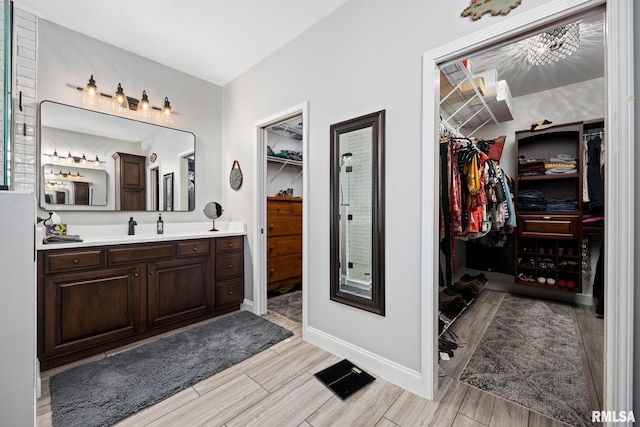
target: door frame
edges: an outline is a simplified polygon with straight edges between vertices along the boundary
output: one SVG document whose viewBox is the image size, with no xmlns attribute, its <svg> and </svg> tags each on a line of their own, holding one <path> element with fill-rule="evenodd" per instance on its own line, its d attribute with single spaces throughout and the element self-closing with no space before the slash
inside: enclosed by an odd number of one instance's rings
<svg viewBox="0 0 640 427">
<path fill-rule="evenodd" d="M 605 19 L 605 83 L 607 96 L 605 110 L 608 141 L 615 141 L 615 150 L 609 148 L 606 153 L 605 183 L 607 197 L 616 203 L 605 203 L 605 249 L 605 282 L 617 285 L 605 287 L 605 328 L 604 395 L 603 410 L 618 411 L 629 411 L 633 409 L 633 337 L 634 266 L 634 184 L 632 178 L 634 170 L 633 39 L 633 0 L 557 0 L 480 30 L 453 42 L 425 53 L 423 59 L 422 209 L 422 238 L 421 307 L 421 327 L 425 332 L 421 347 L 425 397 L 435 399 L 438 386 L 437 329 L 438 293 L 434 283 L 438 283 L 438 238 L 439 234 L 438 163 L 439 77 L 437 71 L 438 64 L 508 40 L 518 35 L 604 4 L 606 8 Z"/>
<path fill-rule="evenodd" d="M 266 250 L 266 208 L 267 186 L 267 164 L 266 160 L 267 152 L 267 128 L 296 116 L 302 115 L 303 131 L 302 145 L 303 149 L 303 195 L 302 242 L 302 278 L 303 284 L 310 283 L 307 279 L 308 229 L 308 204 L 305 200 L 309 195 L 308 167 L 309 163 L 308 124 L 308 100 L 260 120 L 255 123 L 256 130 L 255 157 L 256 170 L 254 188 L 254 197 L 256 209 L 256 227 L 254 231 L 254 246 L 255 250 L 253 280 L 253 309 L 255 314 L 260 315 L 265 314 L 267 309 Z M 302 292 L 303 332 L 306 328 L 307 322 L 307 300 L 308 292 Z"/>
</svg>

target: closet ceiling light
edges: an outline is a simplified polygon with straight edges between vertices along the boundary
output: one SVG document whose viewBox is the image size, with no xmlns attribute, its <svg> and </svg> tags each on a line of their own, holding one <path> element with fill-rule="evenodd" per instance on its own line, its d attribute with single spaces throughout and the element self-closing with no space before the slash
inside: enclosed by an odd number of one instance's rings
<svg viewBox="0 0 640 427">
<path fill-rule="evenodd" d="M 553 63 L 565 58 L 576 52 L 580 46 L 580 30 L 578 22 L 559 27 L 532 37 L 527 40 L 527 61 L 533 65 L 545 65 Z"/>
</svg>

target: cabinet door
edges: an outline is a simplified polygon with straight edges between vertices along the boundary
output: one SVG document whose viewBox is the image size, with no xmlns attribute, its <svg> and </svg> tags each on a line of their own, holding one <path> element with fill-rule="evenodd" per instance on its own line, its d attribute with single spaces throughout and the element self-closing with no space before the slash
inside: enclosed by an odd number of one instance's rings
<svg viewBox="0 0 640 427">
<path fill-rule="evenodd" d="M 77 351 L 135 334 L 140 329 L 139 310 L 140 304 L 139 273 L 137 266 L 131 266 L 78 273 L 59 274 L 45 278 L 44 287 L 44 356 L 52 356 Z"/>
<path fill-rule="evenodd" d="M 209 257 L 201 257 L 166 261 L 148 264 L 147 284 L 148 300 L 148 327 L 152 328 L 174 323 L 187 319 L 210 313 L 214 310 L 214 292 L 213 267 Z"/>
<path fill-rule="evenodd" d="M 135 211 L 142 211 L 146 210 L 146 205 L 145 194 L 144 190 L 122 188 L 120 192 L 120 210 Z"/>
</svg>

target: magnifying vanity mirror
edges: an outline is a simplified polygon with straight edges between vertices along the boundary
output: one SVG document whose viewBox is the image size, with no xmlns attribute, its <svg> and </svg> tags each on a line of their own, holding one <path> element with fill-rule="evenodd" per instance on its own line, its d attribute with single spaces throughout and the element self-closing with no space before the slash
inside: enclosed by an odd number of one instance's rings
<svg viewBox="0 0 640 427">
<path fill-rule="evenodd" d="M 331 148 L 331 227 L 330 232 L 331 258 L 331 300 L 336 301 L 381 315 L 385 315 L 384 250 L 384 137 L 385 110 L 339 123 L 330 126 Z"/>
<path fill-rule="evenodd" d="M 41 208 L 45 210 L 124 211 L 189 211 L 195 208 L 195 137 L 193 133 L 44 100 L 40 105 L 39 125 L 40 185 L 39 198 Z M 171 176 L 171 188 L 163 188 L 168 185 L 165 176 Z"/>
</svg>

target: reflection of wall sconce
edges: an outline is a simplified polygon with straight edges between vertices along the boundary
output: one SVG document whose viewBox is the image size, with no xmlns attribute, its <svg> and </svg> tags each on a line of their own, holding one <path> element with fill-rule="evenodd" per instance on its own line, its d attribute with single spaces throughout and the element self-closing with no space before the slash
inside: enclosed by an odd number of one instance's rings
<svg viewBox="0 0 640 427">
<path fill-rule="evenodd" d="M 83 152 L 82 156 L 74 156 L 70 151 L 66 157 L 59 156 L 55 148 L 53 154 L 43 153 L 43 156 L 50 157 L 55 161 L 65 160 L 69 163 L 73 164 L 77 163 L 79 164 L 86 165 L 90 164 L 87 159 L 86 155 Z M 101 161 L 96 154 L 95 161 L 91 162 L 94 166 L 99 166 L 103 163 L 107 163 L 105 161 Z"/>
<path fill-rule="evenodd" d="M 82 103 L 89 105 L 95 105 L 101 102 L 102 97 L 109 99 L 113 110 L 123 113 L 130 111 L 135 111 L 141 117 L 147 119 L 151 119 L 155 117 L 161 122 L 170 124 L 174 122 L 174 112 L 171 107 L 168 97 L 164 97 L 164 104 L 162 108 L 150 105 L 146 91 L 142 91 L 142 96 L 140 100 L 125 95 L 121 83 L 118 83 L 117 89 L 114 95 L 106 94 L 98 91 L 93 75 L 92 74 L 86 88 L 78 87 L 76 89 L 82 92 Z"/>
<path fill-rule="evenodd" d="M 351 172 L 353 171 L 353 167 L 351 163 L 352 158 L 353 154 L 349 152 L 345 153 L 343 153 L 341 157 L 341 166 L 345 166 L 345 172 Z"/>
</svg>

